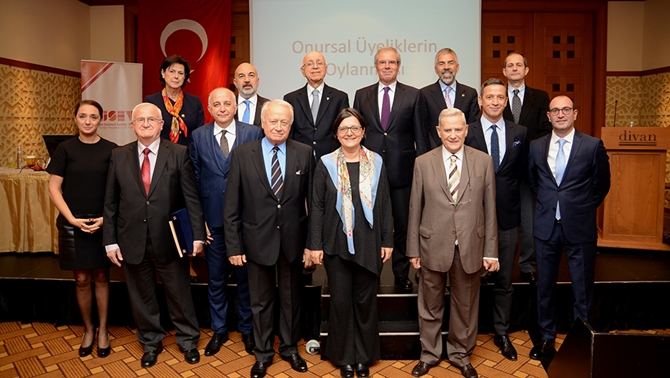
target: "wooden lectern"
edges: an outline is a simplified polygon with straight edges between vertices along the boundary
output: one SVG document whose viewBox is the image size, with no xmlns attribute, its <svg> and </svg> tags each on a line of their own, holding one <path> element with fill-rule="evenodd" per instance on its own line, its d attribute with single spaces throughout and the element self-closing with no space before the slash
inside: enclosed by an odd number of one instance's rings
<svg viewBox="0 0 670 378">
<path fill-rule="evenodd" d="M 663 243 L 663 227 L 666 160 L 666 152 L 670 147 L 670 128 L 656 127 L 602 127 L 601 136 L 610 158 L 611 188 L 598 214 L 599 246 L 604 247 L 670 251 L 670 245 Z"/>
</svg>

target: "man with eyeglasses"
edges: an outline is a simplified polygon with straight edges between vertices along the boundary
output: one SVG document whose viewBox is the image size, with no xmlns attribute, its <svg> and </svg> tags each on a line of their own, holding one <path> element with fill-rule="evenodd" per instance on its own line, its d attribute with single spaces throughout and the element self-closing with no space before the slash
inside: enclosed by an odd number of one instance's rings
<svg viewBox="0 0 670 378">
<path fill-rule="evenodd" d="M 191 295 L 188 258 L 179 258 L 168 222 L 172 214 L 185 206 L 190 220 L 193 237 L 193 255 L 201 254 L 206 236 L 204 220 L 193 166 L 186 147 L 178 145 L 160 137 L 163 121 L 160 109 L 152 103 L 142 103 L 133 108 L 131 125 L 137 137 L 136 141 L 113 150 L 107 179 L 104 211 L 103 240 L 108 258 L 116 265 L 124 269 L 132 312 L 137 328 L 137 337 L 144 350 L 140 365 L 145 369 L 156 364 L 158 355 L 163 351 L 162 341 L 167 335 L 160 322 L 160 313 L 155 291 L 157 273 L 161 280 L 167 301 L 169 313 L 176 330 L 176 343 L 184 354 L 186 363 L 194 364 L 200 361 L 200 356 L 197 348 L 200 332 Z"/>
<path fill-rule="evenodd" d="M 424 97 L 427 116 L 428 129 L 430 136 L 430 147 L 433 148 L 440 145 L 441 141 L 433 126 L 437 125 L 438 116 L 443 109 L 450 108 L 455 108 L 459 109 L 464 113 L 467 123 L 470 124 L 479 120 L 481 115 L 476 89 L 463 84 L 455 80 L 460 68 L 456 52 L 450 48 L 443 48 L 436 53 L 434 70 L 438 77 L 438 81 L 421 89 L 421 92 Z"/>
<path fill-rule="evenodd" d="M 395 285 L 404 291 L 411 291 L 414 286 L 408 277 L 410 264 L 406 254 L 407 224 L 413 168 L 416 157 L 427 152 L 429 148 L 429 139 L 425 123 L 425 109 L 422 95 L 418 89 L 398 82 L 397 77 L 400 69 L 401 57 L 395 48 L 386 46 L 379 49 L 375 54 L 374 62 L 380 82 L 356 91 L 353 107 L 362 114 L 367 124 L 365 147 L 381 155 L 386 166 L 389 180 L 394 227 L 394 247 L 392 257 L 392 264 Z"/>
<path fill-rule="evenodd" d="M 545 91 L 527 86 L 525 82 L 525 77 L 529 71 L 528 63 L 526 57 L 517 52 L 510 52 L 504 61 L 503 72 L 508 81 L 507 90 L 509 100 L 503 114 L 504 118 L 524 126 L 528 129 L 528 138 L 532 141 L 550 133 L 552 126 L 546 114 L 549 109 L 549 96 Z M 533 232 L 533 213 L 534 201 L 524 174 L 519 187 L 520 192 L 521 236 L 520 254 L 518 263 L 521 273 L 521 280 L 532 284 L 536 282 L 535 272 L 536 268 L 535 259 L 535 250 Z"/>
<path fill-rule="evenodd" d="M 263 105 L 270 100 L 257 94 L 257 92 L 260 80 L 256 68 L 252 65 L 248 63 L 241 63 L 236 69 L 234 73 L 233 82 L 238 92 L 237 101 L 237 111 L 235 115 L 235 120 L 248 124 L 252 124 L 257 126 L 261 125 L 260 113 Z"/>
<path fill-rule="evenodd" d="M 274 333 L 276 292 L 280 307 L 278 332 L 281 343 L 278 350 L 281 358 L 289 362 L 293 370 L 304 373 L 308 370 L 305 360 L 298 354 L 297 343 L 300 338 L 300 298 L 302 269 L 311 265 L 311 253 L 307 248 L 310 244 L 306 203 L 311 195 L 311 181 L 315 163 L 310 146 L 288 139 L 293 117 L 293 109 L 289 103 L 281 100 L 272 100 L 264 105 L 260 116 L 265 137 L 236 148 L 231 159 L 224 209 L 224 231 L 228 257 L 231 264 L 240 267 L 246 265 L 248 271 L 250 300 L 253 317 L 256 362 L 251 369 L 251 378 L 263 378 L 274 359 Z"/>
<path fill-rule="evenodd" d="M 538 276 L 537 286 L 538 304 L 538 323 L 541 339 L 530 351 L 530 359 L 550 361 L 555 353 L 554 343 L 556 334 L 554 294 L 562 251 L 565 250 L 571 277 L 573 293 L 575 298 L 574 318 L 580 317 L 591 322 L 592 314 L 597 237 L 596 214 L 598 206 L 602 203 L 610 188 L 610 177 L 609 158 L 601 140 L 577 131 L 574 126 L 578 112 L 574 107 L 573 100 L 566 96 L 560 95 L 552 99 L 547 115 L 552 124 L 552 132 L 544 137 L 531 142 L 529 157 L 529 185 L 536 202 L 534 222 L 534 231 Z"/>
<path fill-rule="evenodd" d="M 324 81 L 327 71 L 327 65 L 325 57 L 320 52 L 312 51 L 304 56 L 300 70 L 302 74 L 307 80 L 306 85 L 284 96 L 284 100 L 293 106 L 295 115 L 289 138 L 311 146 L 316 162 L 322 156 L 333 151 L 339 147 L 332 135 L 331 128 L 340 110 L 349 107 L 348 95 L 344 92 L 326 85 Z"/>
</svg>

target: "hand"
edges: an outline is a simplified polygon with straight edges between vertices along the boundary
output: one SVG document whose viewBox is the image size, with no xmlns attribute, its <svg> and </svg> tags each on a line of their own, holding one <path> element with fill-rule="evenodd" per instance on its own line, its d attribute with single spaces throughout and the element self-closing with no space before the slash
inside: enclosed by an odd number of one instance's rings
<svg viewBox="0 0 670 378">
<path fill-rule="evenodd" d="M 314 262 L 312 261 L 311 252 L 309 249 L 305 248 L 303 253 L 303 257 L 302 262 L 304 263 L 304 267 L 307 268 L 308 268 L 314 265 Z"/>
<path fill-rule="evenodd" d="M 323 250 L 311 250 L 311 260 L 313 264 L 319 265 L 323 265 Z"/>
<path fill-rule="evenodd" d="M 193 257 L 203 252 L 204 248 L 204 243 L 201 241 L 194 241 L 193 244 L 193 253 L 190 255 Z"/>
<path fill-rule="evenodd" d="M 382 263 L 385 263 L 391 257 L 393 249 L 391 246 L 391 248 L 387 247 L 382 247 L 381 249 L 381 253 Z"/>
<path fill-rule="evenodd" d="M 485 259 L 483 259 L 483 265 L 485 269 L 489 272 L 494 272 L 498 271 L 500 267 L 499 265 L 499 261 L 495 260 Z"/>
<path fill-rule="evenodd" d="M 210 245 L 213 240 L 214 240 L 212 236 L 211 235 L 210 231 L 206 222 L 205 221 L 206 231 L 206 239 L 204 243 L 206 245 Z"/>
<path fill-rule="evenodd" d="M 409 258 L 409 261 L 414 268 L 418 270 L 419 269 L 421 268 L 420 257 L 413 257 Z"/>
<path fill-rule="evenodd" d="M 76 221 L 83 221 L 83 226 L 79 228 L 83 231 L 83 232 L 92 234 L 93 233 L 100 229 L 103 223 L 103 218 L 101 217 L 97 217 L 99 218 L 80 219 L 76 219 Z"/>
<path fill-rule="evenodd" d="M 111 262 L 119 267 L 121 267 L 121 263 L 123 260 L 122 253 L 121 255 L 120 249 L 117 248 L 117 249 L 107 252 L 107 256 L 111 261 Z"/>
<path fill-rule="evenodd" d="M 237 255 L 233 256 L 230 256 L 228 257 L 229 261 L 232 265 L 241 267 L 242 266 L 247 262 L 246 257 L 246 255 Z"/>
</svg>

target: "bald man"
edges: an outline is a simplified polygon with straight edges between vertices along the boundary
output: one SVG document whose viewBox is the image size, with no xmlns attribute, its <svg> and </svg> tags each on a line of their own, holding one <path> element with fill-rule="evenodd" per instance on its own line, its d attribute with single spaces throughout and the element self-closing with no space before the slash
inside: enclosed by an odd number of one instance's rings
<svg viewBox="0 0 670 378">
<path fill-rule="evenodd" d="M 260 81 L 256 68 L 252 65 L 248 63 L 241 63 L 236 69 L 234 75 L 233 82 L 238 92 L 237 101 L 237 111 L 235 115 L 235 120 L 248 124 L 252 124 L 257 126 L 261 125 L 260 113 L 263 105 L 270 100 L 257 94 L 257 92 Z"/>
</svg>

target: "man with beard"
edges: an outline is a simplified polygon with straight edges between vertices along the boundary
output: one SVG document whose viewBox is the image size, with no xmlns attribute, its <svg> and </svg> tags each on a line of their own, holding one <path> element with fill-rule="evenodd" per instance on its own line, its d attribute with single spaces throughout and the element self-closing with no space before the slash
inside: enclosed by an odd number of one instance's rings
<svg viewBox="0 0 670 378">
<path fill-rule="evenodd" d="M 257 94 L 257 91 L 260 79 L 254 66 L 248 63 L 242 63 L 236 69 L 234 75 L 233 82 L 238 91 L 237 102 L 237 111 L 235 115 L 235 120 L 245 123 L 260 126 L 261 124 L 261 119 L 260 115 L 262 106 L 270 100 Z"/>
<path fill-rule="evenodd" d="M 456 77 L 460 67 L 457 55 L 454 50 L 447 48 L 443 48 L 436 53 L 435 60 L 435 71 L 439 78 L 437 82 L 420 89 L 424 98 L 427 117 L 428 130 L 430 134 L 430 148 L 434 148 L 441 145 L 441 141 L 434 126 L 438 125 L 438 118 L 441 111 L 446 108 L 456 108 L 461 110 L 464 114 L 468 124 L 479 120 L 481 116 L 476 89 L 457 82 Z"/>
</svg>

